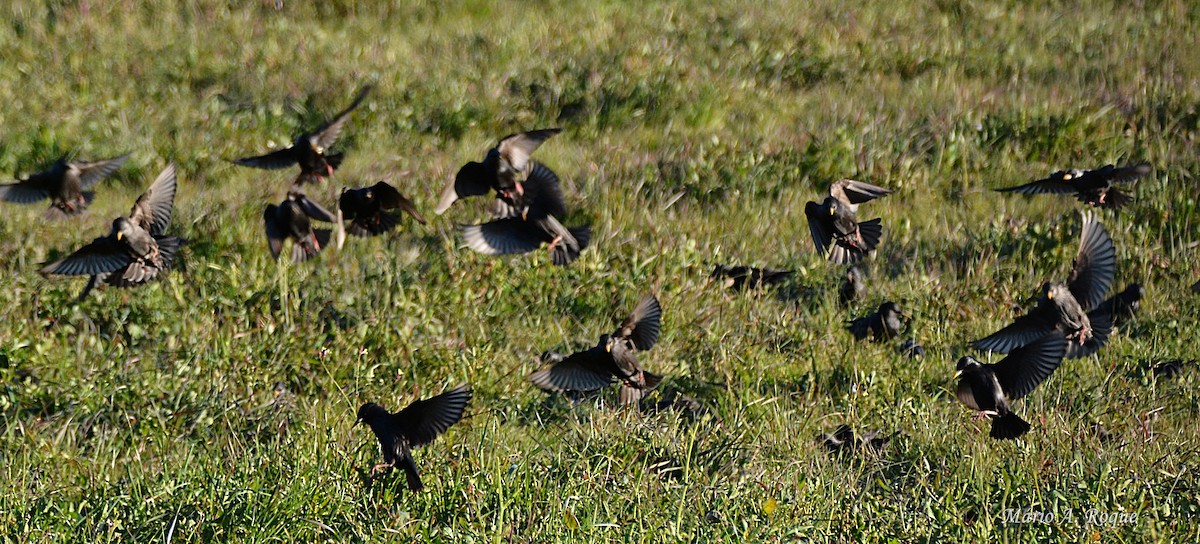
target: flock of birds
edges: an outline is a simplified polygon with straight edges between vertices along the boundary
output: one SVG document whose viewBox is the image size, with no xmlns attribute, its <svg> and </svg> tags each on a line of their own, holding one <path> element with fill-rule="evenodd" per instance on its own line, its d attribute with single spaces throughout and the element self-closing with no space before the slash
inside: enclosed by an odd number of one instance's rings
<svg viewBox="0 0 1200 544">
<path fill-rule="evenodd" d="M 1103 347 L 1119 323 L 1132 315 L 1145 291 L 1136 283 L 1109 299 L 1117 263 L 1113 240 L 1093 213 L 1083 213 L 1080 247 L 1066 280 L 1046 282 L 1035 306 L 1008 326 L 972 344 L 976 349 L 1008 355 L 992 365 L 964 355 L 957 363 L 957 399 L 991 423 L 990 437 L 1016 439 L 1030 430 L 1030 424 L 1015 413 L 1012 405 L 1048 379 L 1065 359 L 1087 357 Z M 554 264 L 568 266 L 589 245 L 589 226 L 566 227 L 561 221 L 568 214 L 557 174 L 531 157 L 538 147 L 561 131 L 555 127 L 506 136 L 478 162 L 467 162 L 444 191 L 434 212 L 442 214 L 461 198 L 495 194 L 492 221 L 459 227 L 466 246 L 486 255 L 527 254 L 545 245 Z M 333 213 L 307 196 L 304 188 L 332 176 L 345 156 L 331 151 L 352 113 L 371 92 L 368 86 L 358 93 L 351 105 L 315 131 L 298 136 L 290 147 L 231 162 L 243 166 L 266 169 L 301 168 L 282 203 L 265 206 L 264 225 L 270 253 L 277 259 L 290 239 L 292 261 L 308 261 L 332 243 L 341 248 L 347 234 L 373 237 L 394 230 L 402 219 L 394 210 L 402 210 L 423 225 L 427 221 L 408 198 L 383 180 L 370 187 L 343 189 Z M 45 275 L 89 276 L 80 301 L 96 286 L 136 287 L 169 271 L 184 240 L 168 234 L 177 186 L 176 166 L 168 165 L 133 205 L 128 215 L 113 220 L 110 232 L 40 270 Z M 564 394 L 576 399 L 619 383 L 619 404 L 636 405 L 664 379 L 640 367 L 637 353 L 651 349 L 659 338 L 662 309 L 654 294 L 645 294 L 615 331 L 601 335 L 594 346 L 568 355 L 547 350 L 540 358 L 547 367 L 530 375 L 528 381 L 547 392 Z M 839 294 L 843 304 L 861 297 L 867 288 L 856 264 L 878 247 L 884 231 L 879 218 L 859 222 L 858 206 L 891 194 L 889 188 L 847 179 L 834 182 L 822 202 L 807 202 L 805 212 L 815 248 L 833 264 L 847 267 Z M 469 386 L 460 386 L 392 413 L 376 403 L 363 404 L 356 416 L 371 428 L 381 444 L 384 462 L 375 469 L 400 467 L 413 491 L 423 487 L 410 450 L 433 440 L 460 420 L 473 395 Z M 93 162 L 60 160 L 44 171 L 0 187 L 0 200 L 19 203 L 52 202 L 46 215 L 60 219 L 82 213 L 92 200 L 91 188 L 122 165 L 129 155 Z M 1061 171 L 1019 187 L 1000 189 L 1024 194 L 1071 194 L 1094 208 L 1119 208 L 1133 199 L 1116 187 L 1151 173 L 1149 165 Z M 855 338 L 885 341 L 899 336 L 908 318 L 895 302 L 883 302 L 874 314 L 849 321 L 847 328 Z M 735 289 L 757 289 L 786 280 L 791 270 L 721 265 L 711 273 Z M 834 449 L 883 440 L 873 432 L 856 439 L 852 430 L 844 426 L 824 440 Z M 925 352 L 912 338 L 900 350 L 915 357 Z M 333 223 L 337 232 L 313 227 L 312 222 Z"/>
</svg>

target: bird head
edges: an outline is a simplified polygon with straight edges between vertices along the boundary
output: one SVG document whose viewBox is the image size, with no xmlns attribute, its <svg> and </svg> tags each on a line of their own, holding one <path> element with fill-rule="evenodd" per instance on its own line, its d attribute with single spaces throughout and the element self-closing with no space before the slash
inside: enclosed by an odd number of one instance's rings
<svg viewBox="0 0 1200 544">
<path fill-rule="evenodd" d="M 1131 283 L 1125 290 L 1129 298 L 1135 301 L 1139 301 L 1144 297 L 1145 291 L 1144 286 L 1138 283 Z"/>
<path fill-rule="evenodd" d="M 982 368 L 982 364 L 977 360 L 970 356 L 964 356 L 957 361 L 955 376 L 954 374 L 954 379 L 960 378 L 964 373 Z"/>
<path fill-rule="evenodd" d="M 903 312 L 900 306 L 894 302 L 889 301 L 881 304 L 877 311 L 878 314 L 886 316 L 892 314 L 904 318 L 908 317 Z"/>
<path fill-rule="evenodd" d="M 134 232 L 135 226 L 126 217 L 119 217 L 113 220 L 111 234 L 116 240 L 121 241 L 131 236 Z"/>
<path fill-rule="evenodd" d="M 381 405 L 374 403 L 366 403 L 360 407 L 357 413 L 356 425 L 362 421 L 370 425 L 389 414 Z"/>
</svg>

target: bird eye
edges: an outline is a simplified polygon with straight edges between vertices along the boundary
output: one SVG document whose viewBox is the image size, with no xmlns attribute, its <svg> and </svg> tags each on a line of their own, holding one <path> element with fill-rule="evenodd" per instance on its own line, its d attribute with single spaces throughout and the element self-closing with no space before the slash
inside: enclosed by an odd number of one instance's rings
<svg viewBox="0 0 1200 544">
<path fill-rule="evenodd" d="M 1064 180 L 1068 180 L 1072 179 L 1073 175 L 1070 173 L 1066 173 L 1063 177 Z"/>
</svg>

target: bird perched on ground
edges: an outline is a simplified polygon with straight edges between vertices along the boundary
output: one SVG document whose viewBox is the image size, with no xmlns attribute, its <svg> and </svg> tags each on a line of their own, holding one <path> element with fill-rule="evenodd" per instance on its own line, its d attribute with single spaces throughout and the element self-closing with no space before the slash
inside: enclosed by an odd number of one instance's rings
<svg viewBox="0 0 1200 544">
<path fill-rule="evenodd" d="M 531 382 L 547 392 L 584 393 L 595 391 L 610 385 L 614 380 L 620 380 L 619 402 L 623 405 L 635 405 L 641 400 L 645 393 L 658 385 L 662 377 L 643 370 L 639 364 L 636 353 L 650 349 L 656 344 L 660 332 L 661 308 L 656 297 L 649 293 L 641 298 L 632 312 L 614 332 L 602 335 L 594 347 L 563 357 L 550 351 L 547 358 L 553 363 L 549 368 L 535 372 L 529 378 Z"/>
<path fill-rule="evenodd" d="M 431 442 L 450 427 L 460 421 L 473 393 L 469 386 L 463 385 L 431 398 L 416 401 L 397 413 L 390 413 L 379 404 L 369 403 L 362 405 L 358 411 L 356 423 L 363 422 L 370 427 L 380 443 L 384 463 L 376 466 L 374 470 L 385 468 L 390 469 L 398 466 L 405 472 L 408 488 L 413 491 L 421 491 L 424 487 L 410 450 Z"/>
<path fill-rule="evenodd" d="M 1042 295 L 1033 309 L 996 333 L 974 342 L 975 348 L 1002 353 L 1007 353 L 1056 330 L 1068 340 L 1066 358 L 1079 358 L 1095 353 L 1106 343 L 1112 327 L 1112 315 L 1102 303 L 1113 282 L 1116 263 L 1115 246 L 1101 223 L 1090 213 L 1084 213 L 1080 246 L 1067 283 L 1047 282 L 1042 286 Z"/>
<path fill-rule="evenodd" d="M 904 315 L 898 304 L 889 301 L 881 304 L 875 313 L 849 321 L 846 327 L 859 341 L 868 338 L 874 341 L 884 341 L 895 337 L 899 335 L 904 325 Z"/>
<path fill-rule="evenodd" d="M 897 352 L 910 358 L 918 359 L 925 357 L 925 351 L 922 345 L 912 337 L 902 343 L 897 349 Z"/>
<path fill-rule="evenodd" d="M 1128 320 L 1133 318 L 1140 306 L 1140 300 L 1144 297 L 1145 289 L 1141 284 L 1131 283 L 1121 292 L 1111 297 L 1100 304 L 1099 308 L 1108 312 L 1112 319 L 1113 326 L 1119 326 Z"/>
<path fill-rule="evenodd" d="M 830 452 L 836 454 L 845 454 L 864 453 L 879 454 L 890 439 L 877 431 L 868 431 L 857 435 L 850 426 L 842 424 L 832 433 L 822 433 L 817 437 Z"/>
<path fill-rule="evenodd" d="M 858 267 L 851 266 L 847 268 L 844 280 L 839 289 L 839 301 L 844 305 L 848 305 L 865 294 L 866 288 L 866 281 L 864 276 Z"/>
<path fill-rule="evenodd" d="M 464 225 L 460 227 L 465 243 L 473 250 L 486 255 L 498 255 L 528 253 L 537 249 L 545 242 L 551 255 L 552 262 L 557 265 L 566 265 L 575 260 L 587 246 L 590 240 L 590 227 L 585 225 L 567 228 L 558 220 L 566 214 L 566 208 L 557 177 L 548 167 L 534 163 L 523 183 L 520 197 L 514 192 L 504 193 L 500 198 L 506 205 L 506 215 L 480 225 Z"/>
<path fill-rule="evenodd" d="M 0 186 L 0 200 L 24 204 L 34 203 L 46 199 L 51 199 L 51 205 L 47 212 L 50 217 L 75 215 L 82 212 L 92 200 L 93 194 L 89 189 L 121 166 L 130 155 L 126 154 L 121 156 L 101 161 L 72 161 L 60 160 L 51 165 L 48 169 L 23 179 Z"/>
<path fill-rule="evenodd" d="M 426 220 L 416 209 L 414 205 L 395 188 L 382 180 L 373 186 L 356 189 L 343 189 L 337 206 L 342 220 L 349 220 L 351 225 L 345 230 L 354 236 L 375 236 L 394 229 L 400 217 L 388 210 L 400 209 L 406 212 L 422 225 L 426 224 Z"/>
<path fill-rule="evenodd" d="M 454 180 L 443 192 L 435 212 L 440 215 L 459 199 L 474 196 L 485 195 L 494 190 L 498 197 L 519 210 L 526 191 L 525 183 L 539 164 L 531 160 L 531 156 L 540 145 L 551 137 L 561 132 L 560 128 L 550 128 L 509 135 L 501 139 L 498 144 L 487 152 L 483 162 L 469 162 L 458 171 Z M 557 176 L 553 177 L 557 185 Z"/>
<path fill-rule="evenodd" d="M 828 254 L 828 260 L 836 264 L 852 264 L 860 260 L 877 246 L 882 234 L 881 222 L 878 218 L 858 223 L 856 216 L 858 205 L 890 194 L 890 190 L 872 184 L 846 179 L 832 183 L 828 195 L 821 204 L 811 201 L 806 204 L 805 212 L 812 237 L 817 250 L 821 254 Z"/>
<path fill-rule="evenodd" d="M 977 412 L 975 418 L 991 418 L 992 423 L 990 437 L 998 439 L 1015 439 L 1029 431 L 1030 425 L 1010 409 L 1010 403 L 1026 396 L 1051 375 L 1061 363 L 1067 350 L 1067 341 L 1061 334 L 1051 333 L 1012 351 L 997 364 L 984 364 L 969 355 L 958 360 L 955 378 L 959 380 L 955 394 L 960 402 Z"/>
<path fill-rule="evenodd" d="M 169 268 L 181 243 L 180 238 L 164 235 L 171 219 L 176 188 L 176 169 L 174 164 L 169 164 L 145 192 L 136 201 L 127 217 L 117 217 L 112 223 L 110 234 L 98 238 L 63 259 L 42 267 L 41 273 L 47 275 L 85 275 L 92 276 L 77 300 L 82 300 L 92 288 L 100 284 L 127 287 L 143 284 L 157 277 Z"/>
<path fill-rule="evenodd" d="M 1092 206 L 1116 209 L 1132 201 L 1132 197 L 1122 192 L 1112 184 L 1132 182 L 1150 173 L 1152 167 L 1148 164 L 1141 164 L 1133 166 L 1119 167 L 1110 164 L 1094 170 L 1085 170 L 1073 169 L 1054 172 L 1049 177 L 1019 186 L 995 189 L 1000 192 L 1014 192 L 1027 195 L 1042 194 L 1075 194 L 1080 201 Z"/>
<path fill-rule="evenodd" d="M 299 186 L 309 182 L 319 182 L 332 175 L 334 171 L 341 163 L 344 157 L 344 153 L 329 153 L 329 148 L 336 142 L 351 114 L 364 100 L 373 87 L 368 85 L 360 90 L 351 105 L 315 131 L 298 136 L 290 147 L 259 156 L 236 159 L 231 162 L 239 165 L 264 169 L 280 169 L 299 164 L 301 171 L 294 184 Z"/>
<path fill-rule="evenodd" d="M 762 268 L 728 265 L 716 265 L 710 277 L 714 279 L 723 278 L 724 285 L 735 290 L 754 289 L 780 283 L 792 274 L 793 270 Z"/>
<path fill-rule="evenodd" d="M 291 239 L 293 243 L 292 254 L 292 262 L 303 262 L 315 256 L 328 244 L 331 232 L 327 229 L 313 229 L 310 220 L 332 223 L 337 222 L 337 217 L 302 193 L 293 191 L 278 205 L 268 205 L 264 212 L 265 231 L 273 258 L 278 259 L 285 240 Z"/>
</svg>

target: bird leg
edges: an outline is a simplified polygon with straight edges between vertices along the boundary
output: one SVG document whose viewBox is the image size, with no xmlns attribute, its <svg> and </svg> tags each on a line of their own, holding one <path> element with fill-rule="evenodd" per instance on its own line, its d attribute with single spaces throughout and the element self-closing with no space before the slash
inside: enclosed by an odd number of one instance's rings
<svg viewBox="0 0 1200 544">
<path fill-rule="evenodd" d="M 390 471 L 394 466 L 390 463 L 381 463 L 373 466 L 368 474 L 373 478 L 383 475 Z"/>
<path fill-rule="evenodd" d="M 980 421 L 992 418 L 998 416 L 999 414 L 998 412 L 991 410 L 982 410 L 972 415 L 972 420 L 976 421 Z"/>
<path fill-rule="evenodd" d="M 549 241 L 548 249 L 551 253 L 555 250 L 558 244 L 562 242 L 563 238 L 560 234 L 554 238 L 550 243 Z"/>
</svg>

